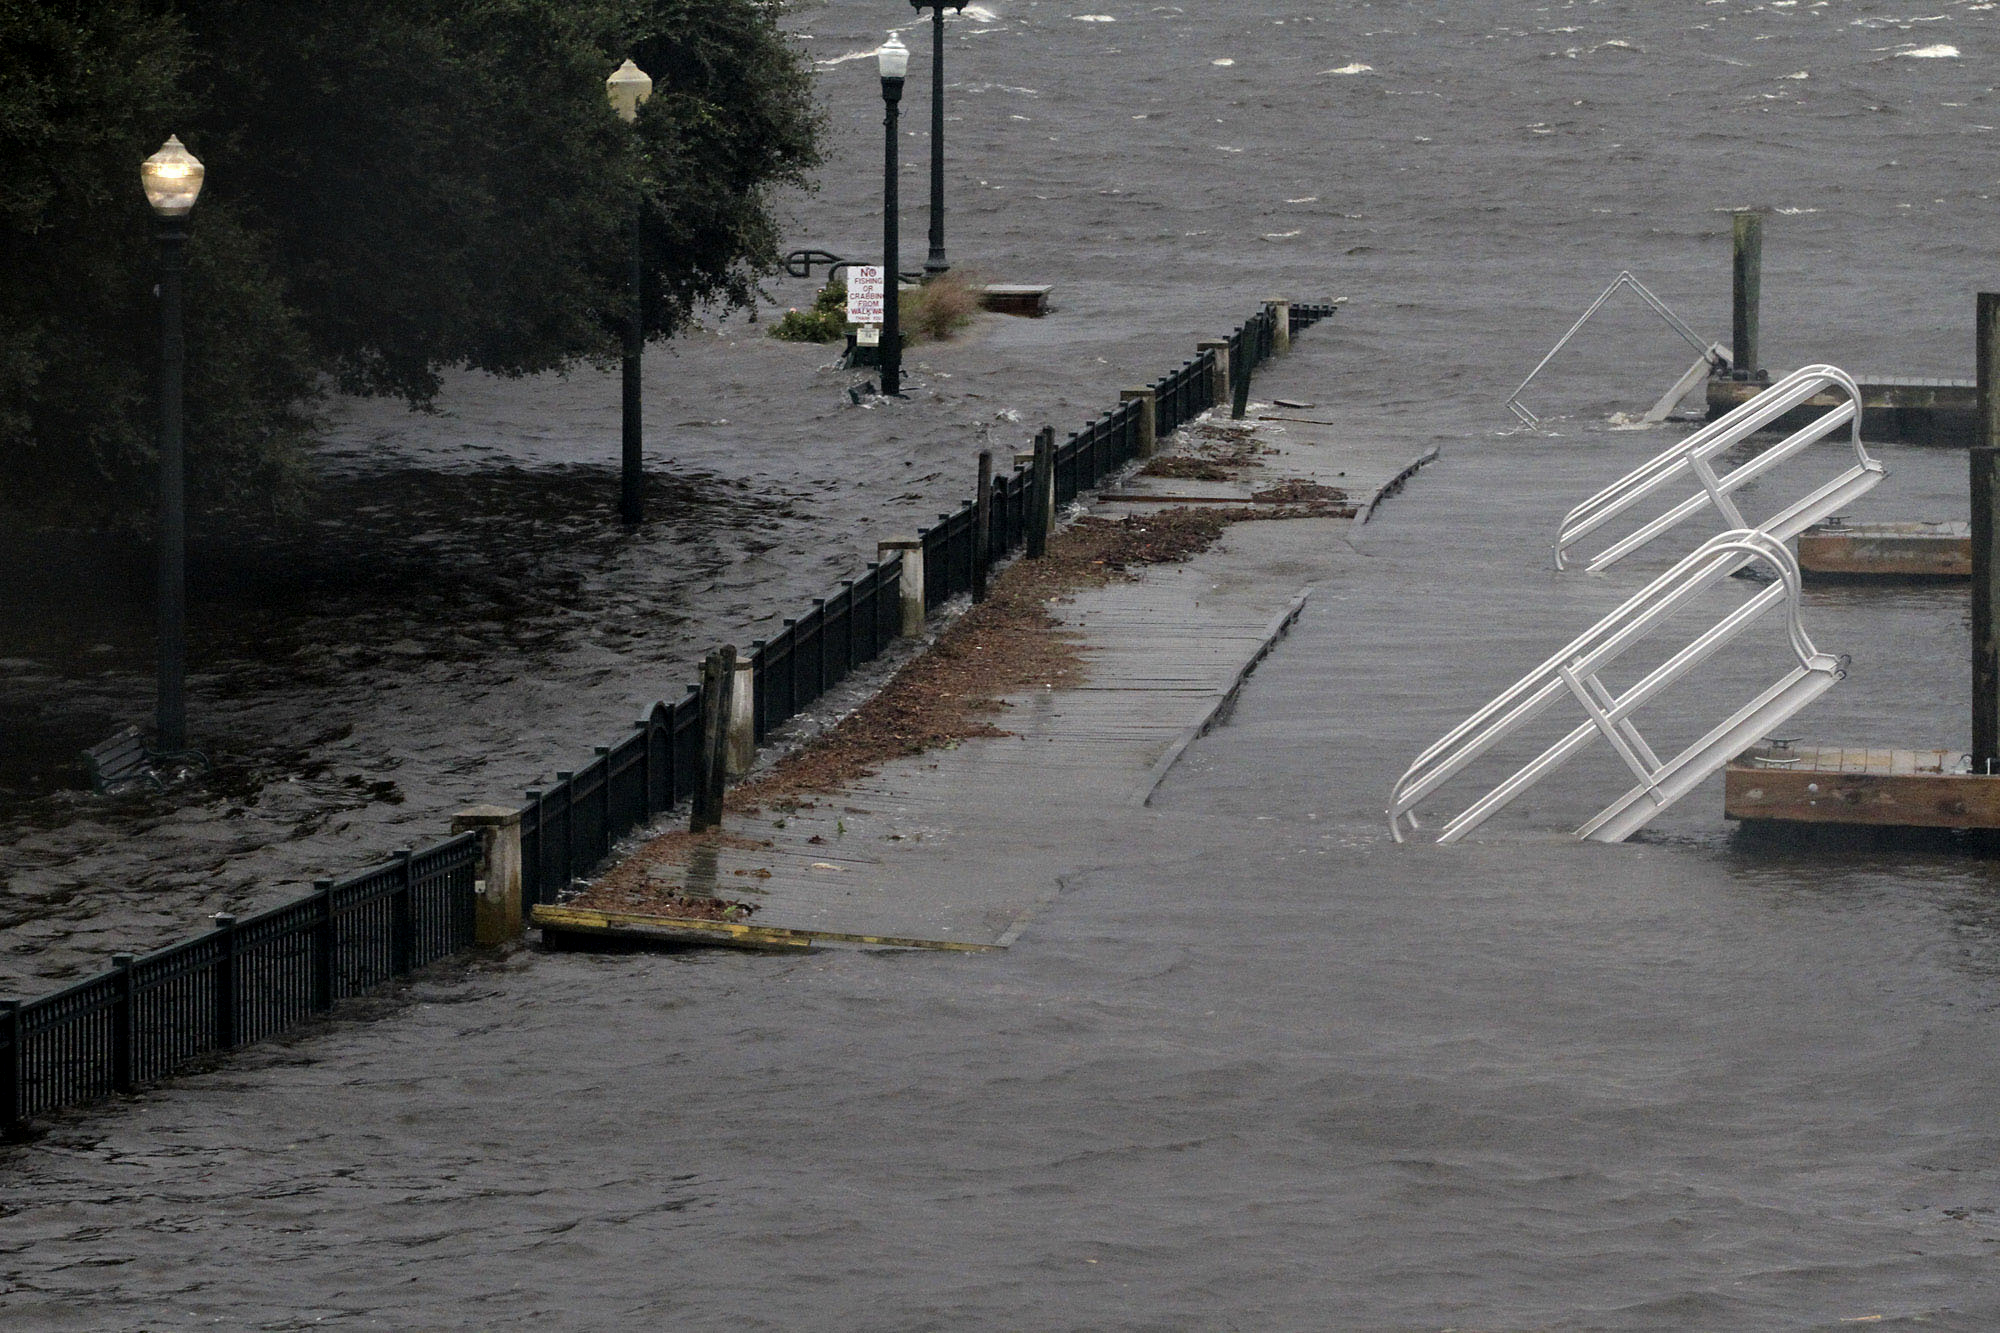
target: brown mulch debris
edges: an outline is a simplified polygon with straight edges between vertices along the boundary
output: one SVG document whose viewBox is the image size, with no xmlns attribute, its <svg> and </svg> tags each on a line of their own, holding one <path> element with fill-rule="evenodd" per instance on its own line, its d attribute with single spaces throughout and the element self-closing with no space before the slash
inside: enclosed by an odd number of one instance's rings
<svg viewBox="0 0 2000 1333">
<path fill-rule="evenodd" d="M 1260 503 L 1305 504 L 1321 503 L 1330 504 L 1345 501 L 1349 494 L 1343 489 L 1324 485 L 1305 479 L 1287 479 L 1274 486 L 1255 492 L 1251 498 Z"/>
<path fill-rule="evenodd" d="M 1264 449 L 1255 438 L 1239 430 L 1211 425 L 1207 427 L 1189 427 L 1187 443 L 1174 454 L 1155 457 L 1138 470 L 1140 475 L 1167 478 L 1210 481 L 1231 481 L 1241 469 L 1253 465 Z"/>
</svg>

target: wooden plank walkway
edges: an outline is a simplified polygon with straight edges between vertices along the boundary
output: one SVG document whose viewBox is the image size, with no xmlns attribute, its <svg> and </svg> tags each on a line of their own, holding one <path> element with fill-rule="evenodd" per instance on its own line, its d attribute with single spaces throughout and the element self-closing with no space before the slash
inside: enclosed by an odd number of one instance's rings
<svg viewBox="0 0 2000 1333">
<path fill-rule="evenodd" d="M 1849 578 L 1970 579 L 1972 558 L 1970 522 L 1939 521 L 1821 524 L 1800 533 L 1797 544 L 1800 568 L 1805 575 Z"/>
<path fill-rule="evenodd" d="M 1729 765 L 1725 777 L 1725 816 L 1738 820 L 1800 823 L 1979 829 L 2000 828 L 2000 776 L 1966 772 L 1962 753 L 1946 749 L 1914 750 L 1818 745 L 1777 746 L 1762 744 Z"/>
<path fill-rule="evenodd" d="M 1145 568 L 1137 580 L 1086 590 L 1050 609 L 1084 656 L 1085 678 L 1072 688 L 1030 690 L 1010 696 L 998 723 L 1013 733 L 885 763 L 876 774 L 794 810 L 731 817 L 727 831 L 751 846 L 703 849 L 688 866 L 660 866 L 653 874 L 663 890 L 756 901 L 760 907 L 747 926 L 537 912 L 566 941 L 657 936 L 782 949 L 807 939 L 908 947 L 1004 947 L 1105 835 L 1129 838 L 1131 822 L 1154 818 L 1144 805 L 1176 760 L 1223 711 L 1246 676 L 1305 606 L 1310 587 L 1350 555 L 1338 539 L 1351 529 L 1345 517 L 1233 523 L 1216 547 L 1186 564 Z M 1312 478 L 1371 499 L 1405 475 L 1412 461 L 1401 451 L 1343 441 L 1332 425 L 1251 424 L 1269 451 L 1236 489 L 1247 492 L 1293 478 Z M 1213 484 L 1138 477 L 1123 490 L 1145 489 L 1151 505 L 1171 504 L 1177 492 L 1214 493 Z M 1107 516 L 1134 512 L 1129 501 L 1098 506 Z"/>
<path fill-rule="evenodd" d="M 1881 374 L 1860 374 L 1855 377 L 1863 395 L 1863 439 L 1961 446 L 1977 443 L 1977 387 L 1974 381 Z M 1711 377 L 1707 385 L 1708 417 L 1712 420 L 1745 403 L 1770 386 L 1766 383 Z M 1837 403 L 1836 395 L 1826 392 L 1775 421 L 1766 429 L 1793 432 Z"/>
</svg>

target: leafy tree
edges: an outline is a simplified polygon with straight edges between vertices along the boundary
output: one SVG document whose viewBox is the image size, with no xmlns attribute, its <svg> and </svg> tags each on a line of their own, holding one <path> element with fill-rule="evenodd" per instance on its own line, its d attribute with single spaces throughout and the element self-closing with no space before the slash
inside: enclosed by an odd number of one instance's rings
<svg viewBox="0 0 2000 1333">
<path fill-rule="evenodd" d="M 190 237 L 188 436 L 195 499 L 269 502 L 288 494 L 318 375 L 349 390 L 429 402 L 447 366 L 518 376 L 616 356 L 625 308 L 624 261 L 634 209 L 642 213 L 649 332 L 670 336 L 705 302 L 744 303 L 777 256 L 771 193 L 805 181 L 819 154 L 808 70 L 779 29 L 777 0 L 0 0 L 0 316 L 11 316 L 0 335 L 0 504 L 58 512 L 143 510 L 151 444 L 151 256 L 136 164 L 172 130 L 209 166 Z M 610 113 L 602 80 L 627 53 L 655 77 L 655 95 L 632 128 Z"/>
</svg>

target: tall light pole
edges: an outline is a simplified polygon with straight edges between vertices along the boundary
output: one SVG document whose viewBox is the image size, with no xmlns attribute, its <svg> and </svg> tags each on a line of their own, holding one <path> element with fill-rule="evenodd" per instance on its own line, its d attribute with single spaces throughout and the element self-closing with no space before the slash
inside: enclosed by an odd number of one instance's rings
<svg viewBox="0 0 2000 1333">
<path fill-rule="evenodd" d="M 926 7 L 931 8 L 933 22 L 931 176 L 929 251 L 924 268 L 926 282 L 948 271 L 944 239 L 944 9 L 950 7 L 962 11 L 967 0 L 910 0 L 919 13 Z"/>
<path fill-rule="evenodd" d="M 880 357 L 883 395 L 900 396 L 901 349 L 899 307 L 898 171 L 899 167 L 898 114 L 910 53 L 893 32 L 878 52 L 878 64 L 885 109 L 884 266 L 885 295 Z"/>
<path fill-rule="evenodd" d="M 635 201 L 630 230 L 628 261 L 629 306 L 624 341 L 623 370 L 621 518 L 625 524 L 636 526 L 642 521 L 644 512 L 641 407 L 641 367 L 644 347 L 642 238 L 643 202 Z M 629 57 L 606 80 L 608 98 L 616 114 L 630 126 L 636 123 L 640 107 L 652 96 L 653 82 Z"/>
<path fill-rule="evenodd" d="M 172 135 L 141 167 L 141 186 L 157 218 L 156 233 L 160 258 L 159 305 L 160 309 L 159 432 L 160 493 L 158 587 L 160 644 L 157 710 L 158 749 L 168 753 L 187 750 L 185 687 L 186 600 L 185 593 L 185 476 L 183 430 L 184 355 L 182 293 L 187 220 L 202 187 L 205 167 Z"/>
</svg>

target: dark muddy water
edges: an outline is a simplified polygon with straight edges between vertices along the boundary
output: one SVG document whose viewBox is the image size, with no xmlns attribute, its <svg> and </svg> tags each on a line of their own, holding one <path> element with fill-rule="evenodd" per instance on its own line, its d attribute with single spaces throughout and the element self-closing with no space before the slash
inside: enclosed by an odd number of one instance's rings
<svg viewBox="0 0 2000 1333">
<path fill-rule="evenodd" d="M 1064 308 L 1044 322 L 988 321 L 965 345 L 923 354 L 911 405 L 854 410 L 818 351 L 776 346 L 735 322 L 649 361 L 664 518 L 633 540 L 604 530 L 617 399 L 607 379 L 454 384 L 443 419 L 348 404 L 325 451 L 332 503 L 303 535 L 210 544 L 196 699 L 225 767 L 208 793 L 111 810 L 59 793 L 55 766 L 10 759 L 6 967 L 32 987 L 263 891 L 426 832 L 456 803 L 510 793 L 613 731 L 718 637 L 742 638 L 962 492 L 982 436 L 1005 449 L 1044 419 L 1073 426 L 1275 293 L 1354 298 L 1261 387 L 1333 407 L 1357 435 L 1446 451 L 1369 529 L 1221 729 L 1186 759 L 1129 845 L 1092 847 L 1066 892 L 1004 957 L 523 957 L 428 981 L 379 1018 L 256 1052 L 0 1156 L 0 1312 L 11 1329 L 378 1327 L 1674 1329 L 1996 1327 L 1996 901 L 1990 863 L 1951 843 L 1776 848 L 1731 837 L 1707 788 L 1620 849 L 1568 842 L 1615 771 L 1579 762 L 1458 849 L 1389 845 L 1387 785 L 1422 746 L 1665 563 L 1665 551 L 1598 578 L 1550 573 L 1544 546 L 1560 511 L 1661 444 L 1604 422 L 1649 401 L 1690 359 L 1648 316 L 1621 306 L 1533 400 L 1561 435 L 1508 435 L 1501 400 L 1596 291 L 1628 267 L 1710 336 L 1727 332 L 1726 208 L 1767 205 L 1765 362 L 1969 375 L 1972 292 L 1992 282 L 1995 11 L 1961 3 L 1057 5 L 1044 0 L 952 21 L 953 258 L 1006 279 L 1057 281 Z M 1808 598 L 1807 628 L 1855 668 L 1798 729 L 1848 742 L 1965 744 L 1964 596 L 1833 588 Z M 83 603 L 45 575 L 12 592 L 4 712 L 48 755 L 147 707 L 145 647 L 108 596 Z M 842 1 L 802 15 L 839 139 L 821 194 L 796 204 L 799 243 L 866 245 L 880 128 L 867 50 L 908 7 Z M 1962 517 L 1963 455 L 1882 448 L 1893 474 L 1857 514 Z M 1661 713 L 1663 736 L 1739 701 L 1774 669 L 1768 641 L 1723 661 Z M 922 162 L 909 162 L 905 237 L 922 236 Z M 919 46 L 906 111 L 928 91 Z"/>
</svg>

